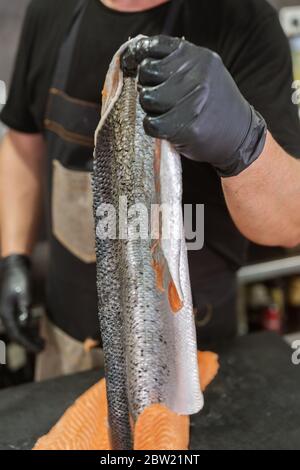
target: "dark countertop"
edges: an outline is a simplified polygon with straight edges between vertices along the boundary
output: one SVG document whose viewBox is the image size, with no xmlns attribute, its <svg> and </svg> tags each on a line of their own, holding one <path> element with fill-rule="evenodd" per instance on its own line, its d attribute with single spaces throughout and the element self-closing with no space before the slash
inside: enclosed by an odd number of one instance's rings
<svg viewBox="0 0 300 470">
<path fill-rule="evenodd" d="M 210 449 L 300 449 L 300 365 L 294 366 L 291 360 L 292 350 L 281 338 L 269 333 L 262 333 L 240 338 L 229 344 L 217 347 L 220 355 L 221 368 L 217 378 L 209 387 L 205 395 L 205 406 L 203 411 L 192 419 L 191 448 L 195 450 Z M 103 371 L 92 371 L 37 384 L 32 384 L 0 391 L 0 449 L 30 449 L 38 438 L 51 428 L 70 404 L 84 391 L 102 377 Z"/>
</svg>

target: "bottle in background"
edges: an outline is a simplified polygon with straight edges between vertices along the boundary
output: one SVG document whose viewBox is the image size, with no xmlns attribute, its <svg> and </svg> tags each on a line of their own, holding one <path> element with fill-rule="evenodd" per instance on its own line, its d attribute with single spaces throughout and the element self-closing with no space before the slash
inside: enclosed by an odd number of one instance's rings
<svg viewBox="0 0 300 470">
<path fill-rule="evenodd" d="M 258 283 L 249 286 L 247 294 L 247 304 L 248 318 L 249 332 L 256 332 L 262 330 L 262 320 L 263 312 L 267 309 L 271 302 L 269 291 L 266 285 L 262 283 Z"/>
<path fill-rule="evenodd" d="M 262 328 L 267 331 L 272 331 L 280 334 L 284 333 L 285 327 L 285 295 L 283 286 L 280 281 L 269 283 L 270 304 L 264 309 L 262 317 Z"/>
</svg>

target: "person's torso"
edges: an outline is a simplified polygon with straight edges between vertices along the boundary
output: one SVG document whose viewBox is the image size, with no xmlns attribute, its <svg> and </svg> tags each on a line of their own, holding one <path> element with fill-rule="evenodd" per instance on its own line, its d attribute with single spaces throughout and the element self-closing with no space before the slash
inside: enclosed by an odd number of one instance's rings
<svg viewBox="0 0 300 470">
<path fill-rule="evenodd" d="M 41 57 L 41 43 L 36 40 L 30 78 L 33 82 L 39 78 L 40 83 L 32 87 L 35 91 L 32 101 L 32 111 L 39 126 L 47 138 L 50 164 L 49 168 L 51 193 L 50 198 L 52 224 L 49 294 L 48 308 L 53 321 L 73 336 L 83 340 L 97 331 L 95 270 L 92 241 L 93 233 L 91 214 L 92 205 L 88 188 L 93 156 L 93 135 L 101 109 L 101 92 L 108 67 L 114 52 L 129 38 L 140 34 L 153 35 L 162 33 L 170 3 L 142 12 L 134 13 L 122 13 L 107 8 L 98 0 L 86 0 L 87 5 L 80 22 L 68 66 L 64 71 L 65 77 L 64 86 L 52 86 L 57 69 L 57 60 L 62 43 L 70 26 L 70 20 L 76 1 L 67 0 L 63 8 L 51 9 L 51 15 L 57 19 L 57 37 L 45 35 L 49 29 L 49 21 L 44 20 L 44 32 L 40 29 L 42 25 L 38 25 L 40 35 L 46 49 Z M 227 209 L 221 187 L 220 180 L 210 165 L 193 162 L 183 158 L 183 203 L 205 204 L 205 258 L 207 263 L 207 251 L 211 250 L 220 257 L 220 265 L 224 270 L 224 258 L 228 263 L 229 272 L 242 263 L 245 256 L 247 243 L 234 226 Z M 224 27 L 223 8 L 217 19 L 213 15 L 214 10 L 207 1 L 203 1 L 202 16 L 197 17 L 192 14 L 196 1 L 190 0 L 174 23 L 174 35 L 183 36 L 195 43 L 213 49 L 223 56 L 224 63 L 230 66 L 231 53 L 226 54 L 226 46 L 223 42 Z M 194 290 L 199 290 L 203 281 L 199 268 L 204 254 L 200 252 L 190 253 L 191 276 L 198 276 L 192 281 Z M 68 127 L 68 116 L 72 117 L 70 129 Z M 45 61 L 49 47 L 49 62 Z M 80 118 L 77 123 L 75 116 L 76 112 Z"/>
</svg>

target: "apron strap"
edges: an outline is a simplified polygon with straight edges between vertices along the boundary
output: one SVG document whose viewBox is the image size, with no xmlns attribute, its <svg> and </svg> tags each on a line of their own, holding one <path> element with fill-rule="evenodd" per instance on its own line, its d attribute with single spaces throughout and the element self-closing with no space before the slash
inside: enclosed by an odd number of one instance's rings
<svg viewBox="0 0 300 470">
<path fill-rule="evenodd" d="M 74 10 L 69 28 L 64 41 L 60 49 L 58 56 L 56 68 L 53 80 L 53 87 L 57 88 L 61 90 L 65 90 L 67 82 L 72 60 L 78 34 L 79 29 L 81 24 L 82 18 L 84 14 L 88 3 L 87 0 L 78 0 Z"/>
<path fill-rule="evenodd" d="M 180 11 L 184 3 L 184 0 L 171 0 L 170 5 L 166 19 L 162 30 L 162 34 L 169 35 L 170 35 L 174 34 L 174 30 L 176 25 L 176 22 L 179 16 Z"/>
</svg>

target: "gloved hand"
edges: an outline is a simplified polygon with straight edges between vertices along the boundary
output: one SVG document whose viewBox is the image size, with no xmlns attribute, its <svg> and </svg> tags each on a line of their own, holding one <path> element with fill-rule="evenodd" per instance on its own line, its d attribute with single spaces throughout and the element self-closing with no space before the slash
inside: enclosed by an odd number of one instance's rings
<svg viewBox="0 0 300 470">
<path fill-rule="evenodd" d="M 139 69 L 140 102 L 147 115 L 144 122 L 145 131 L 149 136 L 169 140 L 182 155 L 195 160 L 209 163 L 214 166 L 221 177 L 237 175 L 258 158 L 264 147 L 267 129 L 264 119 L 254 110 L 241 94 L 237 86 L 218 55 L 210 50 L 195 45 L 185 40 L 161 35 L 153 37 L 141 39 L 127 48 L 121 62 L 124 73 L 128 75 L 135 75 Z"/>
<path fill-rule="evenodd" d="M 9 338 L 26 348 L 29 352 L 38 353 L 44 348 L 44 342 L 41 337 L 34 336 L 30 329 L 30 309 L 31 297 L 30 274 L 30 261 L 28 257 L 21 255 L 11 255 L 1 260 L 0 269 L 1 269 L 0 284 L 0 317 L 3 323 Z"/>
</svg>

